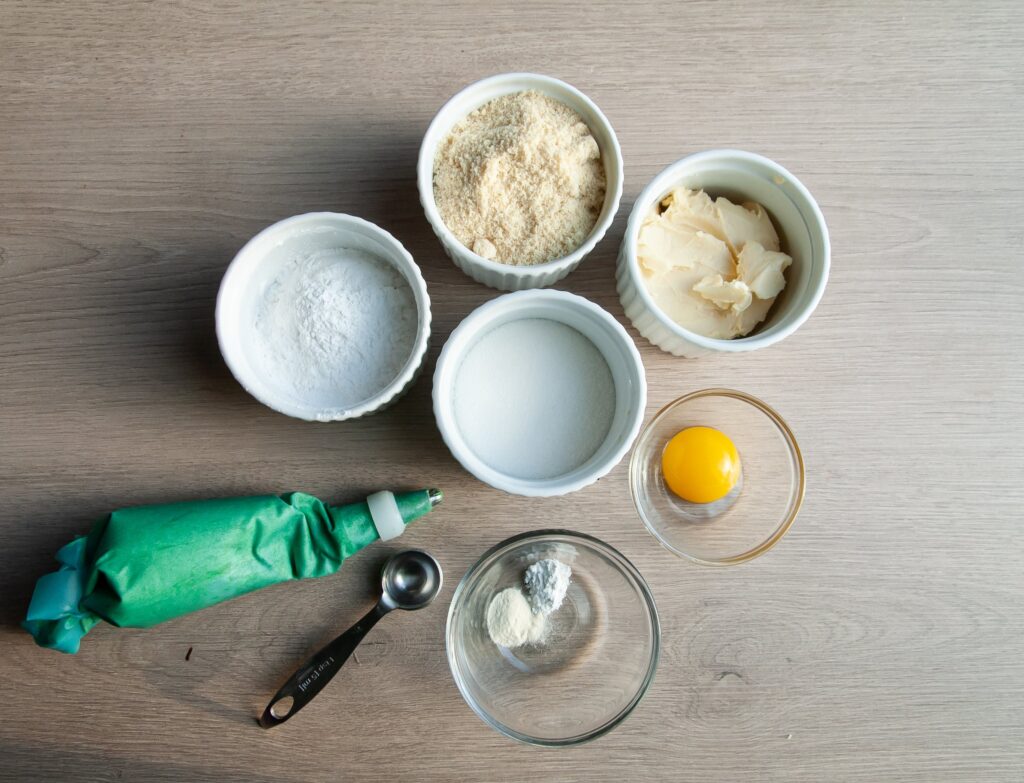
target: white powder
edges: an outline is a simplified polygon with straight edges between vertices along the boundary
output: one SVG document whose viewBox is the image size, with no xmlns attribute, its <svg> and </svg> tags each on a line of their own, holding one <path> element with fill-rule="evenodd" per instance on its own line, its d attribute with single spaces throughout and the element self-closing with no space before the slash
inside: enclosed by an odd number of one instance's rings
<svg viewBox="0 0 1024 783">
<path fill-rule="evenodd" d="M 533 564 L 527 568 L 524 578 L 524 582 L 529 592 L 530 602 L 533 612 L 545 615 L 550 614 L 560 608 L 566 595 L 570 582 L 572 570 L 569 566 L 557 560 L 551 559 L 544 559 Z"/>
<path fill-rule="evenodd" d="M 543 644 L 548 629 L 547 617 L 561 607 L 570 584 L 571 568 L 558 560 L 545 559 L 528 566 L 524 576 L 524 583 L 529 593 L 529 599 L 518 587 L 509 587 L 495 595 L 487 607 L 486 622 L 489 636 L 496 645 L 508 648 L 514 648 L 527 644 Z"/>
<path fill-rule="evenodd" d="M 454 407 L 457 426 L 471 451 L 492 468 L 507 475 L 530 480 L 555 478 L 580 467 L 596 452 L 608 434 L 615 409 L 614 381 L 606 361 L 594 344 L 576 330 L 560 322 L 547 319 L 522 319 L 503 324 L 483 335 L 468 352 L 456 376 Z"/>
<path fill-rule="evenodd" d="M 522 591 L 516 587 L 509 587 L 494 596 L 489 604 L 486 617 L 488 633 L 494 643 L 502 647 L 512 648 L 540 642 L 543 638 L 546 627 L 544 615 L 534 613 Z"/>
<path fill-rule="evenodd" d="M 315 400 L 327 407 L 350 407 L 377 394 L 396 378 L 411 354 L 416 339 L 418 316 L 413 291 L 401 274 L 384 260 L 358 249 L 332 248 L 314 251 L 288 261 L 265 290 L 255 312 L 256 357 L 263 365 L 264 372 L 286 391 L 303 400 Z"/>
</svg>

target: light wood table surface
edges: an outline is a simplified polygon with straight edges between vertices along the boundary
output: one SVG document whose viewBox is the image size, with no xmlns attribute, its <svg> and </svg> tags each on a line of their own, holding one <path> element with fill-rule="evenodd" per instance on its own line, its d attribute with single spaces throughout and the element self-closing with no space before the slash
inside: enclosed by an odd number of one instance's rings
<svg viewBox="0 0 1024 783">
<path fill-rule="evenodd" d="M 0 776 L 3 780 L 260 781 L 641 781 L 1016 781 L 1024 777 L 1023 413 L 1024 8 L 1018 0 L 976 2 L 494 3 L 133 2 L 0 2 L 0 654 Z M 430 413 L 430 370 L 449 331 L 495 292 L 469 280 L 446 259 L 421 213 L 413 178 L 418 145 L 430 118 L 451 94 L 477 78 L 514 69 L 553 74 L 583 89 L 609 116 L 625 152 L 626 188 L 618 219 L 596 251 L 558 287 L 589 297 L 624 321 L 613 283 L 614 260 L 629 209 L 639 190 L 666 164 L 702 148 L 735 147 L 766 154 L 798 175 L 819 200 L 833 236 L 832 278 L 816 314 L 789 340 L 756 354 L 688 361 L 663 354 L 636 335 L 650 382 L 648 415 L 684 392 L 717 385 L 750 391 L 776 407 L 794 428 L 809 467 L 806 506 L 789 535 L 765 558 L 722 571 L 685 564 L 658 545 L 636 518 L 622 465 L 588 490 L 551 501 L 509 497 L 470 478 L 446 451 Z M 629 556 L 651 583 L 663 620 L 663 656 L 654 686 L 632 716 L 612 734 L 573 750 L 522 747 L 487 728 L 460 698 L 446 665 L 443 632 L 451 591 L 478 554 L 504 537 L 541 526 L 570 526 L 601 537 Z M 124 505 L 302 489 L 339 502 L 385 486 L 437 485 L 448 501 L 399 541 L 365 551 L 331 578 L 271 588 L 146 631 L 96 627 L 75 657 L 40 649 L 18 627 L 36 577 L 54 568 L 53 552 L 105 512 Z M 307 424 L 264 409 L 236 384 L 219 357 L 213 330 L 214 295 L 227 262 L 253 233 L 284 216 L 320 209 L 354 213 L 392 230 L 422 266 L 434 304 L 435 328 L 426 371 L 406 399 L 381 415 L 343 424 Z M 292 724 L 264 733 L 253 719 L 296 662 L 367 610 L 381 558 L 404 544 L 429 548 L 444 562 L 448 581 L 434 608 L 385 620 L 331 687 Z"/>
</svg>

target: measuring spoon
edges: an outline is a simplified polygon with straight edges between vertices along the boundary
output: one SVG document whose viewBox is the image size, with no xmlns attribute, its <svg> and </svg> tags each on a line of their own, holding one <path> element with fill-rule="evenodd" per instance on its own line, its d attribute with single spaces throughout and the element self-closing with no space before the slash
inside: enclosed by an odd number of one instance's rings
<svg viewBox="0 0 1024 783">
<path fill-rule="evenodd" d="M 394 609 L 415 610 L 429 605 L 441 590 L 443 576 L 440 565 L 435 558 L 422 550 L 406 550 L 393 555 L 382 568 L 382 595 L 377 605 L 353 626 L 331 642 L 302 666 L 281 688 L 272 699 L 259 719 L 260 726 L 268 728 L 281 724 L 293 716 L 313 699 L 335 675 L 372 627 L 385 615 Z"/>
</svg>

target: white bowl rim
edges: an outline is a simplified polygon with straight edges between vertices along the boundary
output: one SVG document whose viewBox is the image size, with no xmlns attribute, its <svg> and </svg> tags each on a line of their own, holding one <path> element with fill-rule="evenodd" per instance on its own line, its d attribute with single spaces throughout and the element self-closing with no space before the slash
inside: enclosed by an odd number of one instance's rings
<svg viewBox="0 0 1024 783">
<path fill-rule="evenodd" d="M 461 249 L 470 261 L 481 268 L 519 278 L 531 277 L 540 272 L 549 272 L 572 266 L 590 253 L 612 225 L 620 207 L 624 180 L 623 158 L 620 144 L 610 122 L 594 101 L 577 88 L 557 78 L 530 72 L 509 72 L 486 77 L 470 84 L 457 92 L 442 105 L 428 126 L 421 143 L 417 165 L 417 183 L 426 216 L 434 229 L 447 242 Z M 482 257 L 463 244 L 451 231 L 440 216 L 433 196 L 433 173 L 437 142 L 428 148 L 427 142 L 436 128 L 446 121 L 447 115 L 453 112 L 455 103 L 467 93 L 474 92 L 490 85 L 515 80 L 533 81 L 540 85 L 555 86 L 570 93 L 594 112 L 610 139 L 614 159 L 610 161 L 618 175 L 618 182 L 607 216 L 597 222 L 586 240 L 569 254 L 544 263 L 530 266 L 507 264 Z"/>
<path fill-rule="evenodd" d="M 449 606 L 445 629 L 446 656 L 452 677 L 465 702 L 482 721 L 502 734 L 525 744 L 554 747 L 583 744 L 606 734 L 623 722 L 633 711 L 647 693 L 656 676 L 661 654 L 662 627 L 655 599 L 648 583 L 641 572 L 620 550 L 595 536 L 568 529 L 556 528 L 544 528 L 520 533 L 503 540 L 485 551 L 470 567 L 457 585 Z M 626 573 L 634 579 L 644 600 L 652 626 L 652 651 L 646 676 L 637 692 L 626 707 L 599 727 L 589 733 L 558 740 L 544 740 L 518 732 L 488 715 L 469 694 L 454 658 L 452 640 L 452 622 L 454 613 L 472 576 L 479 572 L 485 563 L 504 551 L 535 539 L 545 539 L 554 536 L 574 540 L 589 546 L 607 550 Z"/>
<path fill-rule="evenodd" d="M 571 493 L 593 484 L 621 462 L 639 434 L 646 408 L 646 375 L 640 354 L 625 328 L 608 312 L 595 303 L 579 295 L 553 289 L 529 289 L 500 295 L 481 305 L 464 318 L 448 337 L 436 363 L 432 391 L 434 415 L 443 440 L 456 460 L 478 480 L 505 492 L 530 497 L 553 497 Z M 636 382 L 631 406 L 635 409 L 625 437 L 605 458 L 593 465 L 589 471 L 571 481 L 522 479 L 507 475 L 488 466 L 464 445 L 461 437 L 453 438 L 449 433 L 458 431 L 453 412 L 449 413 L 452 386 L 441 387 L 441 377 L 454 360 L 455 344 L 463 335 L 476 333 L 491 320 L 495 310 L 503 309 L 522 299 L 530 301 L 549 300 L 563 307 L 573 307 L 604 323 L 621 342 L 629 357 Z M 451 380 L 454 385 L 458 366 L 452 368 Z"/>
<path fill-rule="evenodd" d="M 388 231 L 369 221 L 353 215 L 328 211 L 304 213 L 279 220 L 265 227 L 244 244 L 226 268 L 219 287 L 215 307 L 215 326 L 220 352 L 231 373 L 246 392 L 271 409 L 292 417 L 314 422 L 341 421 L 359 417 L 382 407 L 399 396 L 412 380 L 422 364 L 429 342 L 431 322 L 430 300 L 425 280 L 417 264 L 401 242 Z M 299 404 L 267 394 L 265 388 L 255 389 L 243 379 L 246 373 L 232 352 L 225 349 L 225 312 L 229 286 L 234 285 L 241 266 L 241 260 L 271 233 L 293 229 L 304 223 L 327 219 L 341 227 L 358 226 L 375 235 L 394 249 L 404 265 L 404 276 L 415 296 L 418 316 L 416 339 L 408 359 L 396 377 L 377 394 L 349 408 L 321 408 Z"/>
<path fill-rule="evenodd" d="M 822 298 L 829 277 L 831 256 L 830 238 L 824 217 L 817 202 L 803 183 L 783 166 L 760 154 L 729 148 L 716 148 L 688 155 L 667 166 L 652 179 L 635 200 L 623 239 L 623 250 L 631 279 L 647 310 L 652 313 L 663 326 L 679 337 L 707 350 L 723 352 L 742 352 L 767 347 L 791 335 L 808 319 Z M 639 274 L 636 247 L 640 224 L 652 204 L 670 187 L 678 182 L 681 170 L 694 164 L 707 161 L 739 159 L 765 166 L 790 183 L 807 202 L 816 224 L 814 228 L 807 226 L 809 235 L 819 230 L 823 239 L 822 270 L 810 298 L 799 314 L 790 324 L 767 335 L 759 334 L 729 340 L 707 337 L 683 328 L 670 318 L 655 304 Z"/>
</svg>

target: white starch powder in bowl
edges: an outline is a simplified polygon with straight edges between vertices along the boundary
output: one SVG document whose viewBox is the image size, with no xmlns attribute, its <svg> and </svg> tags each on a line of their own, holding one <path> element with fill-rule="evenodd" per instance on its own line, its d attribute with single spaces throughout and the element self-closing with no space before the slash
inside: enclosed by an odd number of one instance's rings
<svg viewBox="0 0 1024 783">
<path fill-rule="evenodd" d="M 457 372 L 453 404 L 456 424 L 468 448 L 491 469 L 525 480 L 550 479 L 562 476 L 585 464 L 595 454 L 609 433 L 616 406 L 615 385 L 607 361 L 592 341 L 564 322 L 543 318 L 526 318 L 504 322 L 482 335 L 468 351 Z"/>
<path fill-rule="evenodd" d="M 366 251 L 341 247 L 321 249 L 298 255 L 281 265 L 275 277 L 265 287 L 254 311 L 254 353 L 263 373 L 284 392 L 300 399 L 318 399 L 335 407 L 351 407 L 379 393 L 396 378 L 411 355 L 417 332 L 417 311 L 413 292 L 404 277 L 388 262 Z"/>
<path fill-rule="evenodd" d="M 308 421 L 339 421 L 367 415 L 392 403 L 409 389 L 420 370 L 430 335 L 431 313 L 427 286 L 413 258 L 397 239 L 382 228 L 355 216 L 330 212 L 313 212 L 286 218 L 263 229 L 240 249 L 225 271 L 217 296 L 216 326 L 219 349 L 233 375 L 253 397 L 278 412 Z"/>
</svg>

